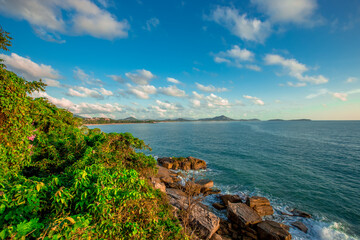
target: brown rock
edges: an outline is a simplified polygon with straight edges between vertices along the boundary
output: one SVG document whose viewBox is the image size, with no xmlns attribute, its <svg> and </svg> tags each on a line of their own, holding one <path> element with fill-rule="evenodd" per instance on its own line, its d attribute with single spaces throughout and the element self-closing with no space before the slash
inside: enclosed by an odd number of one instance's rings
<svg viewBox="0 0 360 240">
<path fill-rule="evenodd" d="M 155 189 L 159 189 L 161 192 L 166 193 L 166 187 L 164 183 L 155 183 L 154 186 Z"/>
<path fill-rule="evenodd" d="M 161 177 L 160 180 L 165 183 L 173 183 L 173 178 L 169 176 L 170 177 Z"/>
<path fill-rule="evenodd" d="M 202 192 L 205 196 L 213 194 L 218 194 L 222 191 L 221 190 L 214 188 L 209 188 L 207 189 L 202 189 Z"/>
<path fill-rule="evenodd" d="M 170 177 L 170 171 L 167 169 L 161 166 L 157 166 L 158 170 L 158 172 L 156 176 L 158 178 L 166 177 Z"/>
<path fill-rule="evenodd" d="M 171 169 L 173 165 L 173 164 L 169 162 L 165 162 L 161 165 L 164 167 L 168 169 Z"/>
<path fill-rule="evenodd" d="M 191 212 L 190 217 L 191 225 L 194 226 L 197 231 L 197 234 L 200 238 L 205 239 L 210 239 L 215 232 L 219 229 L 220 225 L 220 219 L 216 215 L 209 211 L 199 205 L 195 205 Z"/>
<path fill-rule="evenodd" d="M 203 160 L 192 157 L 187 157 L 188 161 L 192 162 L 191 163 L 191 169 L 196 170 L 202 169 L 206 169 L 207 165 L 206 167 L 206 162 Z"/>
<path fill-rule="evenodd" d="M 297 228 L 305 233 L 309 232 L 308 231 L 308 229 L 305 224 L 301 223 L 303 222 L 296 221 L 296 222 L 291 223 L 291 225 Z"/>
<path fill-rule="evenodd" d="M 186 171 L 191 170 L 191 162 L 185 161 L 187 162 L 182 162 L 181 165 L 181 169 Z"/>
<path fill-rule="evenodd" d="M 294 216 L 298 216 L 306 218 L 311 218 L 312 216 L 310 214 L 303 211 L 299 210 L 295 208 L 295 209 L 292 210 L 291 212 L 292 212 Z"/>
<path fill-rule="evenodd" d="M 261 216 L 265 216 L 274 214 L 274 210 L 273 210 L 272 206 L 255 206 L 253 209 Z"/>
<path fill-rule="evenodd" d="M 250 198 L 247 198 L 246 204 L 250 207 L 254 209 L 260 216 L 272 215 L 274 212 L 273 208 L 271 207 L 270 202 L 267 198 L 258 196 L 254 196 Z"/>
<path fill-rule="evenodd" d="M 180 165 L 180 163 L 176 161 L 174 163 L 173 161 L 172 169 L 176 170 L 179 169 Z"/>
<path fill-rule="evenodd" d="M 214 233 L 210 240 L 223 240 L 223 238 L 219 235 L 215 233 L 215 235 Z"/>
<path fill-rule="evenodd" d="M 258 239 L 261 240 L 290 240 L 291 238 L 291 234 L 278 223 L 273 221 L 267 221 L 269 220 L 261 222 L 257 225 L 258 233 Z"/>
<path fill-rule="evenodd" d="M 206 179 L 202 179 L 195 182 L 195 183 L 199 185 L 204 188 L 212 188 L 214 186 L 214 182 L 211 180 Z"/>
<path fill-rule="evenodd" d="M 228 219 L 232 222 L 237 224 L 243 227 L 247 226 L 251 224 L 252 225 L 258 223 L 262 221 L 261 217 L 259 216 L 257 212 L 245 204 L 241 203 L 233 203 L 229 202 L 227 212 Z"/>
<path fill-rule="evenodd" d="M 224 206 L 228 206 L 228 202 L 233 203 L 242 203 L 242 201 L 240 197 L 241 196 L 235 195 L 230 195 L 226 194 L 228 195 L 221 195 L 220 198 L 223 202 L 226 205 Z"/>
<path fill-rule="evenodd" d="M 213 203 L 212 205 L 215 209 L 222 210 L 226 209 L 226 206 L 223 205 L 219 203 Z"/>
</svg>

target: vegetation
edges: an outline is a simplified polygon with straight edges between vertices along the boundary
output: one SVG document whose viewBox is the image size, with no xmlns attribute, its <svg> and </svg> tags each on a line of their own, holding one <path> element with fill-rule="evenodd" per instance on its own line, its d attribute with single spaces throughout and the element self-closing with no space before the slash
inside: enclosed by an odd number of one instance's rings
<svg viewBox="0 0 360 240">
<path fill-rule="evenodd" d="M 148 177 L 156 172 L 155 159 L 136 150 L 150 149 L 144 142 L 127 133 L 104 133 L 97 129 L 91 130 L 83 126 L 81 118 L 74 118 L 71 112 L 58 108 L 43 98 L 33 99 L 28 95 L 35 91 L 43 91 L 46 85 L 40 81 L 29 82 L 6 69 L 6 65 L 0 65 L 0 72 L 0 239 L 182 239 L 186 238 L 177 219 L 173 217 L 164 195 L 158 190 L 154 190 L 147 181 Z M 0 34 L 0 48 L 6 51 L 10 44 L 11 37 L 1 29 Z"/>
</svg>

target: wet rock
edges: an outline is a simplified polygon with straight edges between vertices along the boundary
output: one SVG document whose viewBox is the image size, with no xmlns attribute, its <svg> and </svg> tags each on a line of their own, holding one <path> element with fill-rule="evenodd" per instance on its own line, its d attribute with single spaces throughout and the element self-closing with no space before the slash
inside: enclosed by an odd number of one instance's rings
<svg viewBox="0 0 360 240">
<path fill-rule="evenodd" d="M 212 205 L 215 209 L 222 210 L 226 209 L 226 206 L 223 205 L 219 203 L 213 203 Z"/>
<path fill-rule="evenodd" d="M 199 185 L 203 188 L 212 188 L 214 186 L 214 182 L 211 180 L 206 179 L 202 179 L 195 182 L 195 183 Z"/>
<path fill-rule="evenodd" d="M 308 231 L 308 228 L 307 227 L 304 223 L 297 221 L 292 223 L 291 224 L 291 225 L 297 228 L 305 233 L 309 232 Z"/>
<path fill-rule="evenodd" d="M 291 234 L 285 229 L 284 229 L 282 225 L 276 222 L 267 220 L 257 224 L 257 228 L 258 238 L 260 240 L 290 240 L 291 238 Z"/>
<path fill-rule="evenodd" d="M 231 222 L 235 223 L 243 227 L 250 225 L 256 224 L 262 221 L 261 217 L 259 216 L 257 212 L 245 204 L 241 203 L 233 203 L 229 202 L 227 211 L 228 210 L 227 214 L 228 218 Z"/>
<path fill-rule="evenodd" d="M 220 198 L 223 202 L 226 205 L 224 206 L 228 206 L 228 202 L 233 203 L 242 203 L 242 201 L 240 197 L 241 196 L 235 195 L 231 195 L 227 194 L 229 195 L 221 195 Z"/>
<path fill-rule="evenodd" d="M 204 196 L 210 195 L 213 194 L 217 194 L 221 193 L 221 190 L 214 188 L 210 188 L 208 189 L 204 189 L 203 192 Z"/>
<path fill-rule="evenodd" d="M 246 204 L 250 207 L 254 209 L 260 216 L 272 215 L 275 212 L 270 204 L 270 202 L 267 198 L 258 196 L 254 196 L 250 198 L 247 198 Z"/>
<path fill-rule="evenodd" d="M 296 209 L 294 209 L 291 211 L 295 217 L 296 216 L 307 218 L 311 218 L 312 216 L 310 214 L 303 211 L 299 210 L 295 208 Z"/>
</svg>

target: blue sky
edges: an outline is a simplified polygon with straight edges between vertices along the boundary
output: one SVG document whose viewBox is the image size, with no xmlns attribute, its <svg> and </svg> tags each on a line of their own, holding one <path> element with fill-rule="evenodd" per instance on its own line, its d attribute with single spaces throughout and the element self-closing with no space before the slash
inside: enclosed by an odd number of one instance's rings
<svg viewBox="0 0 360 240">
<path fill-rule="evenodd" d="M 48 85 L 46 93 L 35 93 L 33 97 L 46 97 L 55 104 L 83 116 L 121 118 L 132 116 L 141 119 L 158 119 L 184 117 L 189 118 L 211 117 L 222 114 L 234 118 L 284 119 L 307 118 L 318 120 L 360 120 L 360 2 L 356 0 L 300 0 L 178 1 L 158 0 L 154 1 L 74 0 L 0 0 L 0 24 L 14 39 L 10 52 L 0 52 L 0 58 L 5 60 L 7 67 L 29 80 L 43 79 Z"/>
</svg>

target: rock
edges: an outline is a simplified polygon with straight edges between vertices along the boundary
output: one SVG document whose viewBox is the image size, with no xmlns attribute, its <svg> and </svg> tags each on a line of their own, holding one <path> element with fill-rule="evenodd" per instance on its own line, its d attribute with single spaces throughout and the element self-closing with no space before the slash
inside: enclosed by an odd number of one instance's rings
<svg viewBox="0 0 360 240">
<path fill-rule="evenodd" d="M 170 171 L 167 169 L 161 166 L 157 166 L 158 170 L 158 172 L 156 176 L 158 178 L 167 177 L 171 177 L 170 175 Z"/>
<path fill-rule="evenodd" d="M 305 233 L 309 232 L 308 231 L 308 229 L 305 224 L 301 223 L 303 222 L 296 221 L 296 222 L 291 223 L 291 225 L 297 228 Z"/>
<path fill-rule="evenodd" d="M 226 205 L 224 206 L 228 206 L 228 202 L 233 203 L 242 203 L 242 201 L 240 197 L 241 196 L 235 195 L 221 195 L 220 198 L 223 202 Z"/>
<path fill-rule="evenodd" d="M 203 160 L 192 157 L 187 157 L 188 161 L 192 162 L 191 163 L 191 169 L 196 170 L 202 169 L 206 169 L 207 166 L 205 161 Z"/>
<path fill-rule="evenodd" d="M 262 221 L 261 217 L 259 216 L 257 212 L 245 204 L 241 203 L 233 203 L 229 202 L 228 205 L 227 213 L 228 219 L 232 222 L 237 224 L 241 226 L 239 227 L 244 227 L 250 225 L 256 224 Z"/>
<path fill-rule="evenodd" d="M 215 209 L 222 210 L 226 209 L 226 206 L 223 205 L 219 203 L 213 203 L 212 205 Z"/>
<path fill-rule="evenodd" d="M 214 182 L 211 180 L 206 179 L 202 179 L 195 182 L 195 183 L 199 185 L 203 188 L 212 188 L 214 186 Z"/>
<path fill-rule="evenodd" d="M 173 162 L 172 169 L 175 170 L 179 169 L 180 165 L 179 162 Z"/>
<path fill-rule="evenodd" d="M 178 189 L 183 190 L 183 186 L 179 183 L 177 182 L 173 182 L 175 183 L 171 183 L 167 184 L 167 187 L 170 188 Z"/>
<path fill-rule="evenodd" d="M 182 162 L 181 165 L 181 169 L 186 171 L 191 170 L 191 162 L 187 162 L 189 161 L 185 162 Z"/>
<path fill-rule="evenodd" d="M 223 240 L 223 238 L 219 235 L 215 233 L 214 233 L 210 240 Z"/>
<path fill-rule="evenodd" d="M 214 188 L 211 188 L 207 189 L 201 189 L 204 191 L 202 191 L 205 197 L 206 196 L 213 194 L 218 194 L 222 191 L 221 190 Z"/>
<path fill-rule="evenodd" d="M 296 209 L 294 209 L 291 211 L 295 217 L 296 216 L 307 218 L 311 218 L 312 216 L 310 214 L 303 211 L 299 210 L 295 208 Z"/>
<path fill-rule="evenodd" d="M 160 180 L 165 183 L 170 184 L 168 183 L 173 183 L 173 178 L 169 176 L 170 177 L 161 177 Z"/>
<path fill-rule="evenodd" d="M 154 183 L 154 185 L 153 185 L 155 189 L 159 189 L 160 191 L 166 193 L 166 187 L 164 183 Z"/>
<path fill-rule="evenodd" d="M 291 239 L 291 235 L 287 230 L 282 227 L 282 225 L 276 222 L 267 220 L 257 224 L 258 239 L 261 240 L 289 240 Z"/>
<path fill-rule="evenodd" d="M 191 211 L 190 216 L 190 221 L 192 226 L 196 229 L 197 233 L 198 236 L 203 239 L 210 239 L 215 232 L 219 229 L 220 223 L 220 219 L 216 215 L 200 206 L 201 205 L 195 205 Z"/>
<path fill-rule="evenodd" d="M 246 204 L 250 207 L 254 209 L 260 216 L 272 215 L 275 212 L 270 204 L 270 202 L 267 198 L 258 196 L 254 196 L 250 198 L 247 198 Z"/>
<path fill-rule="evenodd" d="M 164 168 L 171 169 L 173 165 L 172 163 L 168 162 L 164 162 L 162 165 Z"/>
</svg>

